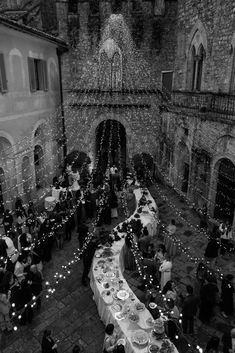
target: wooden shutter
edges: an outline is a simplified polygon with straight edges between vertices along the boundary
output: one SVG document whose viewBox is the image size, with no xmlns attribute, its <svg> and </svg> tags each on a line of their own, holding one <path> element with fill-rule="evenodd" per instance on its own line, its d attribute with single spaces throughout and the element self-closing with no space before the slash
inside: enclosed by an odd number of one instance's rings
<svg viewBox="0 0 235 353">
<path fill-rule="evenodd" d="M 28 57 L 28 70 L 29 76 L 30 90 L 31 92 L 35 92 L 36 90 L 36 82 L 35 67 L 34 58 L 32 58 Z"/>
<path fill-rule="evenodd" d="M 44 90 L 44 70 L 43 61 L 39 59 L 37 59 L 36 63 L 36 67 L 38 78 L 38 89 L 40 90 Z"/>
<path fill-rule="evenodd" d="M 4 57 L 2 53 L 0 53 L 0 92 L 4 93 L 7 92 L 8 88 L 7 90 L 7 81 L 5 68 Z"/>
<path fill-rule="evenodd" d="M 43 68 L 43 75 L 44 87 L 44 91 L 48 91 L 48 74 L 47 65 L 47 61 L 43 60 L 42 62 Z"/>
</svg>

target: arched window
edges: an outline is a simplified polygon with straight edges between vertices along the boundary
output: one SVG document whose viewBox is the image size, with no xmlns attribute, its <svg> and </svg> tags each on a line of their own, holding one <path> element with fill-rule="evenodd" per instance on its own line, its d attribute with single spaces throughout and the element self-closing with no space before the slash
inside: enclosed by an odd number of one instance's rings
<svg viewBox="0 0 235 353">
<path fill-rule="evenodd" d="M 119 90 L 122 88 L 121 65 L 121 59 L 120 54 L 116 52 L 113 56 L 111 66 L 111 78 L 112 76 L 111 86 L 112 90 Z"/>
<path fill-rule="evenodd" d="M 116 91 L 122 89 L 122 59 L 120 50 L 113 40 L 109 39 L 104 43 L 100 53 L 100 58 L 99 81 L 99 85 L 101 89 L 105 89 L 112 90 Z"/>
<path fill-rule="evenodd" d="M 202 78 L 203 68 L 203 62 L 205 57 L 205 53 L 204 49 L 202 45 L 200 45 L 198 52 L 198 54 L 196 58 L 197 62 L 196 83 L 196 87 L 195 87 L 197 91 L 200 91 L 201 89 Z"/>
<path fill-rule="evenodd" d="M 195 81 L 196 69 L 196 51 L 194 46 L 192 47 L 191 56 L 191 64 L 192 68 L 191 75 L 191 89 L 194 90 Z"/>
</svg>

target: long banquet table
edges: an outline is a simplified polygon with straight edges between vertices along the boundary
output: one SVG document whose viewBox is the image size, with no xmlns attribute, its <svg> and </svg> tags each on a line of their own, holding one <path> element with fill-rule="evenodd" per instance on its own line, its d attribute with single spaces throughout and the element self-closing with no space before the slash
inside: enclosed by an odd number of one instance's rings
<svg viewBox="0 0 235 353">
<path fill-rule="evenodd" d="M 123 275 L 124 269 L 124 261 L 123 250 L 125 242 L 125 233 L 118 233 L 121 239 L 113 243 L 110 249 L 112 250 L 113 254 L 112 256 L 106 258 L 102 257 L 102 250 L 97 250 L 95 255 L 90 273 L 90 284 L 94 294 L 94 297 L 100 317 L 104 324 L 113 323 L 116 329 L 125 340 L 125 353 L 147 353 L 149 344 L 153 343 L 160 348 L 163 341 L 156 340 L 151 334 L 152 329 L 146 321 L 149 317 L 153 320 L 152 316 L 148 309 L 145 306 L 142 312 L 138 312 L 139 317 L 139 321 L 134 323 L 129 321 L 128 317 L 120 320 L 117 316 L 117 311 L 122 311 L 136 312 L 135 305 L 140 302 L 129 286 Z M 157 220 L 158 215 L 156 203 L 149 192 L 145 196 L 147 200 L 151 201 L 150 205 L 143 208 L 144 213 L 140 213 L 140 219 L 143 225 L 147 225 L 152 234 L 156 234 Z M 133 343 L 133 334 L 140 329 L 146 331 L 149 337 L 149 342 L 143 346 Z M 124 301 L 112 296 L 116 292 L 121 289 L 126 290 L 129 294 L 129 298 Z M 139 188 L 134 190 L 136 201 L 136 209 L 133 215 L 128 220 L 128 221 L 132 219 L 138 208 L 138 203 L 142 195 L 142 190 Z M 116 278 L 110 279 L 106 278 L 105 270 L 110 271 L 110 269 Z M 175 346 L 173 346 L 172 353 L 176 353 L 178 352 Z M 108 296 L 103 295 L 108 291 L 113 294 Z M 104 287 L 104 283 L 109 283 L 109 288 Z M 121 304 L 121 310 L 117 310 L 117 305 Z M 155 208 L 155 213 L 150 210 Z M 123 283 L 120 285 L 119 280 Z"/>
</svg>

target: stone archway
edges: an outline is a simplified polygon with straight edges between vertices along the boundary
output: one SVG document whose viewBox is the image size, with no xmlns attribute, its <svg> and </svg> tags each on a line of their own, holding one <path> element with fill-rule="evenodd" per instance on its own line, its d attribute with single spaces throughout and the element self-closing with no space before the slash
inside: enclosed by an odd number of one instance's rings
<svg viewBox="0 0 235 353">
<path fill-rule="evenodd" d="M 126 133 L 125 128 L 119 121 L 111 119 L 106 119 L 108 120 L 103 121 L 97 126 L 95 134 L 96 138 L 95 144 L 96 144 L 95 148 L 96 158 L 98 162 L 97 167 L 101 169 L 104 173 L 108 164 L 117 166 L 117 168 L 121 170 L 125 169 L 126 165 Z"/>
<path fill-rule="evenodd" d="M 93 121 L 90 129 L 84 140 L 84 141 L 83 145 L 87 146 L 87 152 L 90 158 L 91 162 L 91 168 L 92 170 L 95 166 L 96 154 L 96 145 L 97 147 L 96 140 L 96 132 L 99 125 L 103 122 L 110 119 L 110 115 L 111 115 L 111 120 L 114 120 L 118 122 L 124 127 L 126 135 L 126 163 L 127 165 L 129 161 L 129 157 L 133 154 L 135 149 L 134 138 L 133 134 L 129 125 L 128 121 L 122 116 L 118 114 L 112 114 L 112 115 L 107 113 L 107 114 L 103 115 L 103 114 L 98 117 Z"/>
<path fill-rule="evenodd" d="M 234 218 L 235 196 L 235 165 L 230 159 L 226 158 L 222 158 L 216 163 L 215 167 L 216 175 L 217 175 L 216 182 L 215 206 L 214 209 L 214 217 L 218 219 L 224 220 L 228 219 L 232 223 Z"/>
</svg>

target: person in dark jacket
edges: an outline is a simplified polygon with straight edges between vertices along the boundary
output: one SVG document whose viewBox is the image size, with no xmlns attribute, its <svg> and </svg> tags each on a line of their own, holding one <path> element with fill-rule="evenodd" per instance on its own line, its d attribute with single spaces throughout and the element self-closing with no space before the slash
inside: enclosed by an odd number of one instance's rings
<svg viewBox="0 0 235 353">
<path fill-rule="evenodd" d="M 193 293 L 193 287 L 190 285 L 186 285 L 187 295 L 183 302 L 182 309 L 182 325 L 183 331 L 186 335 L 188 333 L 193 335 L 194 331 L 194 318 L 196 314 L 198 309 L 199 299 Z"/>
<path fill-rule="evenodd" d="M 234 287 L 232 282 L 234 277 L 232 274 L 228 274 L 223 278 L 221 286 L 221 305 L 222 315 L 226 318 L 228 318 L 228 316 L 232 316 L 233 314 L 234 307 L 233 303 Z"/>
<path fill-rule="evenodd" d="M 202 286 L 200 298 L 200 308 L 199 319 L 204 323 L 209 322 L 214 315 L 214 308 L 217 302 L 218 298 L 218 294 L 219 290 L 218 290 L 216 278 L 213 277 L 215 276 L 211 276 L 207 278 L 207 283 Z"/>
<path fill-rule="evenodd" d="M 82 284 L 85 286 L 89 285 L 88 284 L 88 276 L 92 263 L 93 258 L 96 250 L 97 248 L 97 242 L 96 238 L 93 238 L 88 244 L 83 254 L 83 267 Z"/>
<path fill-rule="evenodd" d="M 215 267 L 216 261 L 219 254 L 220 245 L 220 241 L 218 237 L 217 238 L 217 233 L 213 233 L 210 238 L 207 245 L 204 256 L 205 256 L 206 260 L 210 262 L 210 266 L 213 268 Z"/>
<path fill-rule="evenodd" d="M 80 249 L 84 246 L 83 245 L 88 233 L 88 229 L 89 230 L 85 223 L 84 223 L 85 221 L 82 222 L 82 223 L 78 225 L 78 237 Z"/>
<path fill-rule="evenodd" d="M 218 353 L 220 341 L 219 337 L 215 336 L 211 337 L 209 341 L 207 343 L 206 349 L 205 353 Z"/>
<path fill-rule="evenodd" d="M 57 345 L 51 336 L 51 331 L 49 330 L 45 330 L 43 335 L 41 347 L 42 349 L 42 353 L 57 353 Z"/>
</svg>

